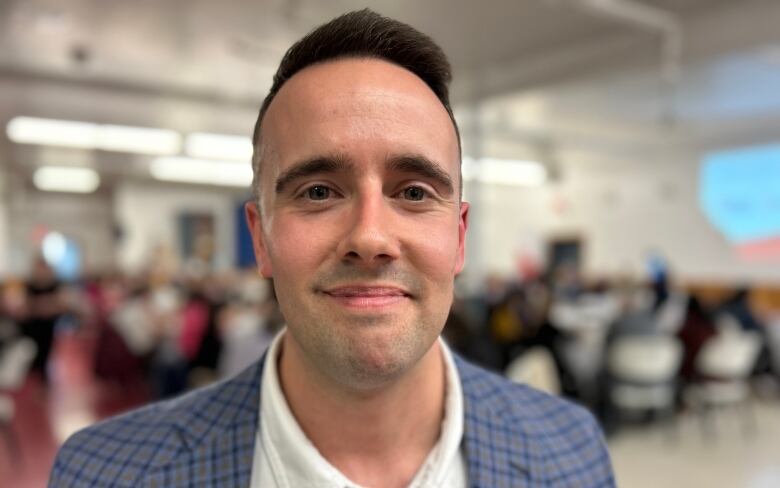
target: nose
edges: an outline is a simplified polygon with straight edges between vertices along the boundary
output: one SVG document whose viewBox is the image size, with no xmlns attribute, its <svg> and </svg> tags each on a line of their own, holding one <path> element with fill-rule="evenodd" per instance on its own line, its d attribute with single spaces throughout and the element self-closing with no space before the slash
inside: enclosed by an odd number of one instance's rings
<svg viewBox="0 0 780 488">
<path fill-rule="evenodd" d="M 339 252 L 343 260 L 367 266 L 375 266 L 389 263 L 398 258 L 400 254 L 400 248 L 395 221 L 392 209 L 380 191 L 380 194 L 364 195 L 356 199 L 347 222 L 347 230 L 339 245 Z"/>
</svg>

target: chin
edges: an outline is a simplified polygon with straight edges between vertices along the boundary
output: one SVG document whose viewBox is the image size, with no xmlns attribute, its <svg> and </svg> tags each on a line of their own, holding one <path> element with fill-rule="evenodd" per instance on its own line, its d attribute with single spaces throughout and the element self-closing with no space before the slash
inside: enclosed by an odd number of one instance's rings
<svg viewBox="0 0 780 488">
<path fill-rule="evenodd" d="M 371 344 L 354 344 L 345 359 L 347 375 L 354 386 L 363 389 L 376 388 L 389 383 L 401 377 L 418 363 L 430 349 L 431 345 L 420 342 L 392 336 L 385 341 L 376 341 Z"/>
<path fill-rule="evenodd" d="M 327 376 L 339 384 L 354 390 L 367 390 L 379 388 L 396 380 L 413 368 L 428 352 L 437 338 L 439 331 L 425 326 L 419 316 L 372 315 L 368 317 L 350 316 L 322 313 L 318 321 L 310 320 L 303 322 L 319 324 L 317 328 L 296 328 L 294 335 L 309 358 Z"/>
<path fill-rule="evenodd" d="M 342 370 L 340 379 L 342 383 L 355 390 L 372 390 L 380 388 L 393 382 L 404 375 L 405 372 L 409 369 L 410 365 L 405 363 L 388 361 L 380 362 L 373 359 L 368 361 L 363 358 L 351 358 L 350 365 L 347 371 Z"/>
</svg>

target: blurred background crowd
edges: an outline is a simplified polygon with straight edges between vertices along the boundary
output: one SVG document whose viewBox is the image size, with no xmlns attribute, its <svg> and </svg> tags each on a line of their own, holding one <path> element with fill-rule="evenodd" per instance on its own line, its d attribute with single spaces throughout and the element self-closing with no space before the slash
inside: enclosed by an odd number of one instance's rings
<svg viewBox="0 0 780 488">
<path fill-rule="evenodd" d="M 489 276 L 483 288 L 474 294 L 459 293 L 442 335 L 460 355 L 515 380 L 579 402 L 592 410 L 610 435 L 625 421 L 653 421 L 682 409 L 701 408 L 701 403 L 726 404 L 748 400 L 751 384 L 768 397 L 780 391 L 780 315 L 747 288 L 711 290 L 685 288 L 674 282 L 665 266 L 656 259 L 655 275 L 649 280 L 586 281 L 569 262 L 547 272 L 520 277 Z M 25 374 L 35 375 L 45 386 L 59 370 L 51 354 L 63 337 L 80 342 L 84 360 L 95 380 L 109 392 L 132 391 L 141 402 L 166 398 L 234 375 L 258 359 L 284 324 L 269 280 L 262 279 L 253 268 L 197 273 L 157 268 L 133 276 L 119 273 L 88 276 L 69 282 L 61 281 L 43 257 L 38 258 L 28 279 L 3 281 L 0 305 L 0 365 L 12 362 Z"/>
</svg>

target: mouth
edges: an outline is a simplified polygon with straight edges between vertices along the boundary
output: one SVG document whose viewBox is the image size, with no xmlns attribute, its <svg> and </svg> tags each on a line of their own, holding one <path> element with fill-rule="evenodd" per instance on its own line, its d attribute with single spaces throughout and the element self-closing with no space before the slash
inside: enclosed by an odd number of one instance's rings
<svg viewBox="0 0 780 488">
<path fill-rule="evenodd" d="M 388 307 L 402 303 L 412 298 L 412 295 L 404 289 L 394 286 L 358 285 L 349 285 L 330 288 L 322 291 L 323 294 L 345 307 L 355 309 L 379 309 Z"/>
</svg>

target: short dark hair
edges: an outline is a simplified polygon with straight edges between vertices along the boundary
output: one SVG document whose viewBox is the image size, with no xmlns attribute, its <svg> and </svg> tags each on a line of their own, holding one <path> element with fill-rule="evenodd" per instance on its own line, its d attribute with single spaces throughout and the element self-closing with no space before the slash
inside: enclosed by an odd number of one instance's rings
<svg viewBox="0 0 780 488">
<path fill-rule="evenodd" d="M 447 111 L 454 126 L 460 150 L 459 130 L 449 102 L 449 84 L 452 78 L 451 67 L 444 52 L 431 38 L 405 23 L 382 16 L 368 9 L 364 9 L 344 14 L 315 29 L 291 46 L 285 54 L 273 79 L 273 84 L 260 109 L 253 133 L 252 141 L 254 149 L 252 164 L 254 176 L 252 186 L 255 203 L 259 203 L 260 145 L 262 121 L 271 103 L 283 85 L 298 72 L 312 65 L 344 58 L 374 58 L 390 62 L 408 70 L 417 76 L 429 86 Z"/>
</svg>

